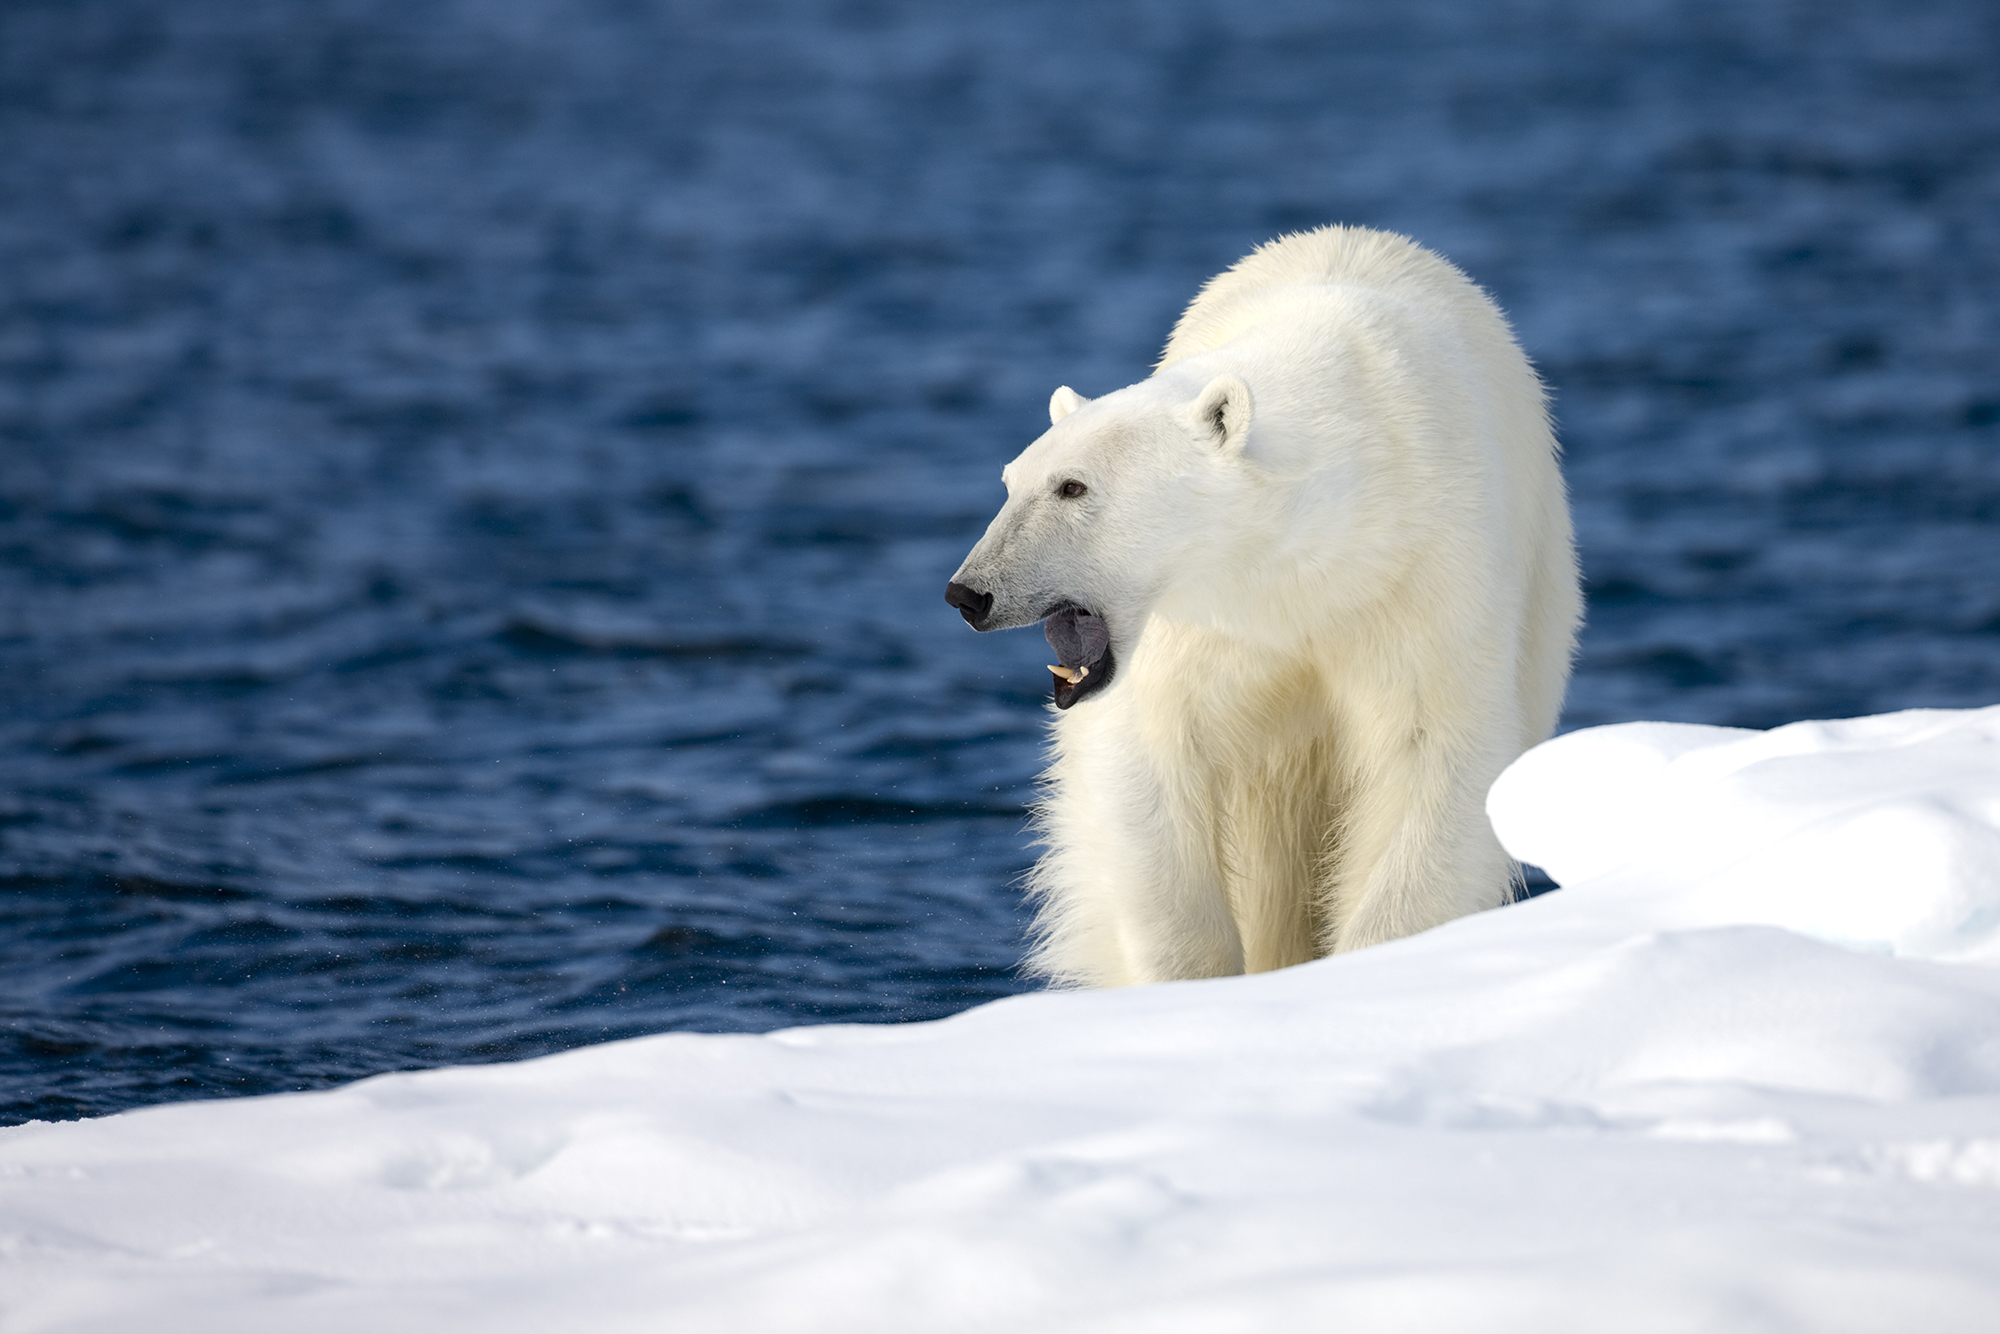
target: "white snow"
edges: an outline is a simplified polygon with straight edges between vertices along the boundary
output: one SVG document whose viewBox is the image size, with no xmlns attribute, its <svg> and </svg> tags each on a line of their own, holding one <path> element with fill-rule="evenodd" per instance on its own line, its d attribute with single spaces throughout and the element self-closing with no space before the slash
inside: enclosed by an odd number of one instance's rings
<svg viewBox="0 0 2000 1334">
<path fill-rule="evenodd" d="M 1495 786 L 1490 809 L 1510 849 L 1552 871 L 1564 890 L 1403 941 L 1275 974 L 1123 991 L 1022 996 L 934 1024 L 800 1029 L 758 1037 L 663 1035 L 518 1064 L 379 1077 L 334 1092 L 162 1107 L 94 1121 L 0 1130 L 0 1329 L 27 1331 L 959 1331 L 1812 1331 L 1996 1331 L 2000 1312 L 2000 708 L 1794 725 L 1767 733 L 1643 723 L 1570 734 L 1526 756 Z"/>
</svg>

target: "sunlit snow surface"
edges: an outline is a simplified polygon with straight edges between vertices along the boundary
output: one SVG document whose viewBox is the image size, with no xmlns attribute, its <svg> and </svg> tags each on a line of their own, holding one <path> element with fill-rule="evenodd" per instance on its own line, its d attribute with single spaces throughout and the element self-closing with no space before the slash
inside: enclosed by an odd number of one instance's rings
<svg viewBox="0 0 2000 1334">
<path fill-rule="evenodd" d="M 1747 731 L 1643 723 L 1574 733 L 1533 752 L 1500 780 L 1491 807 L 1510 848 L 1568 878 L 1563 891 L 1359 954 L 1257 977 L 1110 992 L 1019 996 L 936 1023 L 634 1039 L 522 1063 L 379 1077 L 337 1091 L 180 1106 L 0 1131 L 0 1307 L 8 1331 L 91 1330 L 1259 1331 L 1286 1330 L 1992 1330 L 2000 1324 L 2000 938 L 2000 707 Z"/>
</svg>

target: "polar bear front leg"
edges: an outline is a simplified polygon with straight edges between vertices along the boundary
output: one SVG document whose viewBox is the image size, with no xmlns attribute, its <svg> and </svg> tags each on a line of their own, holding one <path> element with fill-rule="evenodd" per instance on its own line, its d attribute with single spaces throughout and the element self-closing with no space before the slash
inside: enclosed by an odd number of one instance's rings
<svg viewBox="0 0 2000 1334">
<path fill-rule="evenodd" d="M 1485 747 L 1497 757 L 1480 763 L 1478 738 L 1466 738 L 1454 746 L 1413 747 L 1391 755 L 1386 746 L 1356 785 L 1357 797 L 1344 820 L 1347 852 L 1332 916 L 1332 950 L 1348 951 L 1411 935 L 1464 915 L 1501 905 L 1511 892 L 1514 864 L 1493 834 L 1482 805 L 1485 791 L 1502 766 L 1493 743 Z"/>
<path fill-rule="evenodd" d="M 1090 986 L 1112 986 L 1235 974 L 1243 970 L 1243 947 L 1228 901 L 1214 837 L 1214 813 L 1205 808 L 1199 789 L 1175 780 L 1176 768 L 1131 747 L 1128 731 L 1123 747 L 1092 746 L 1080 738 L 1059 738 L 1040 821 L 1048 847 L 1031 880 L 1041 900 L 1039 968 L 1059 982 Z"/>
</svg>

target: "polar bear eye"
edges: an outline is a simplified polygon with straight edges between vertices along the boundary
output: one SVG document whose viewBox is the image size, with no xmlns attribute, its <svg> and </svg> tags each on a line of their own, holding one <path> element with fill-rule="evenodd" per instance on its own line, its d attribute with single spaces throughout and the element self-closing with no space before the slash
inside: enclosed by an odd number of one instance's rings
<svg viewBox="0 0 2000 1334">
<path fill-rule="evenodd" d="M 1058 493 L 1062 498 L 1071 499 L 1080 497 L 1087 493 L 1087 488 L 1080 482 L 1073 480 L 1066 480 L 1059 488 Z"/>
</svg>

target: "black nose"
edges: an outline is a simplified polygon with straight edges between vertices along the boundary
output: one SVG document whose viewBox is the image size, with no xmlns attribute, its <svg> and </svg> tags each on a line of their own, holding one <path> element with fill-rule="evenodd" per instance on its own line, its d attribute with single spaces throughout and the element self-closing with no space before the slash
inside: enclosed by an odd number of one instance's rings
<svg viewBox="0 0 2000 1334">
<path fill-rule="evenodd" d="M 966 622 L 977 629 L 990 613 L 994 597 L 987 593 L 979 593 L 962 583 L 949 582 L 946 591 L 946 602 L 958 609 Z"/>
</svg>

